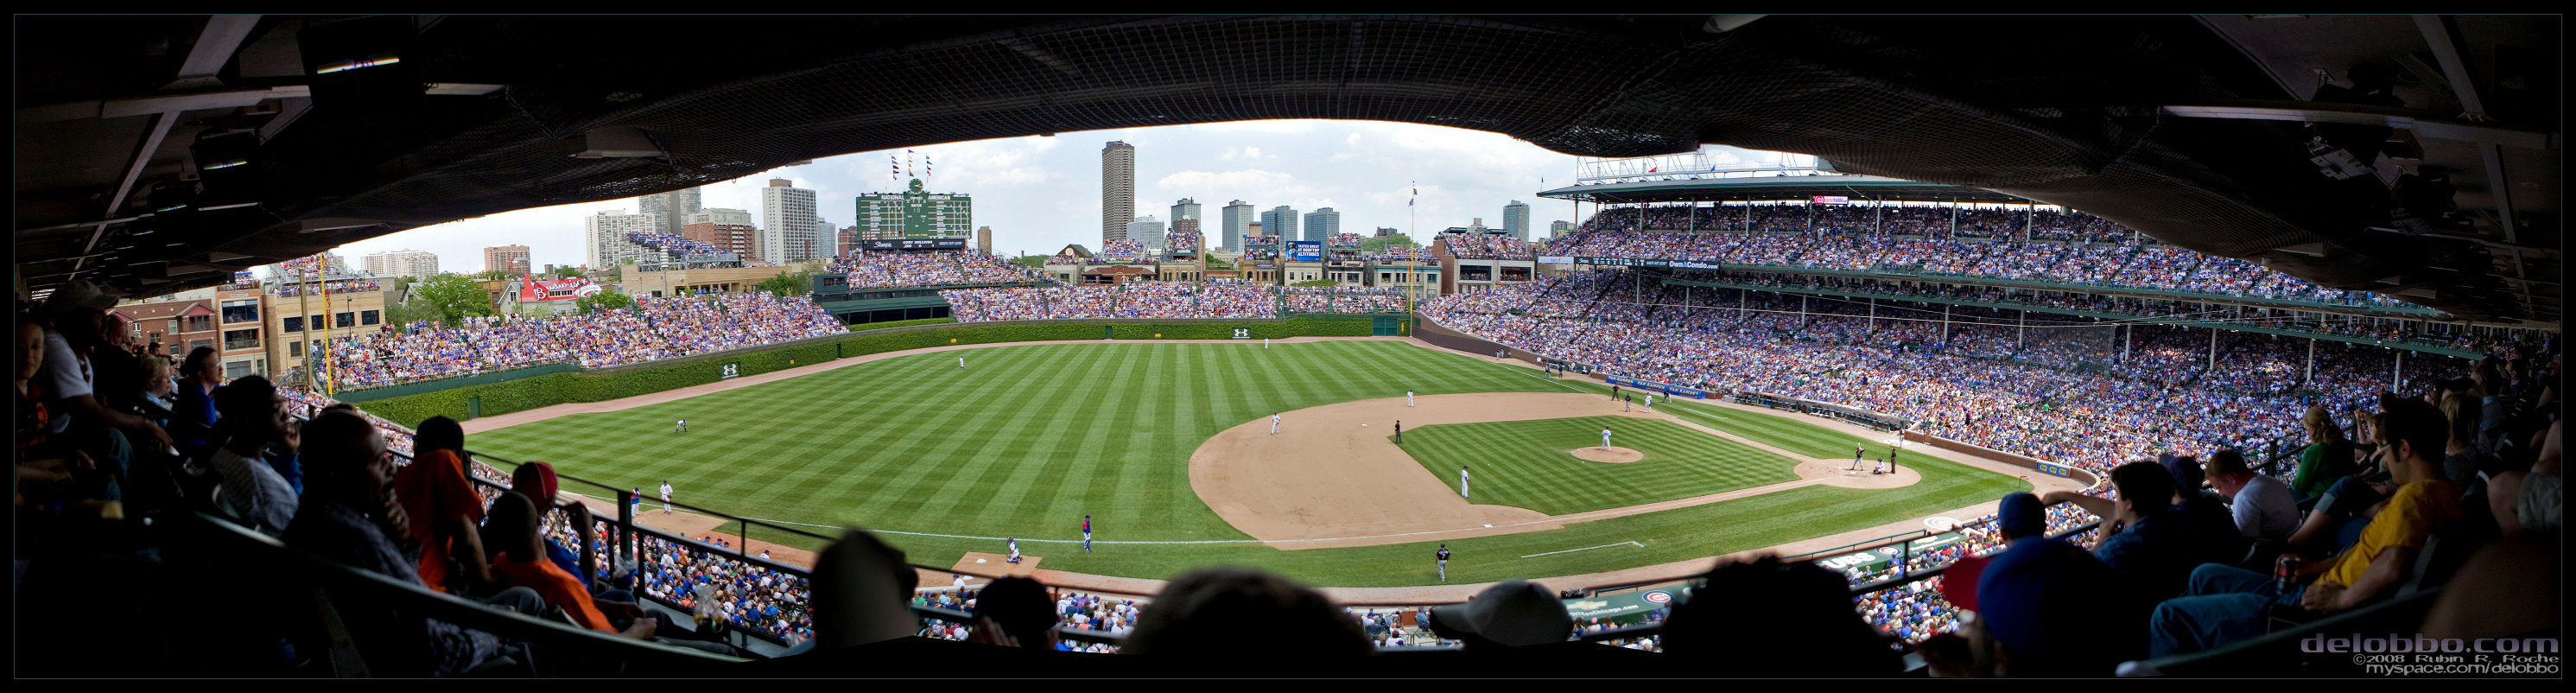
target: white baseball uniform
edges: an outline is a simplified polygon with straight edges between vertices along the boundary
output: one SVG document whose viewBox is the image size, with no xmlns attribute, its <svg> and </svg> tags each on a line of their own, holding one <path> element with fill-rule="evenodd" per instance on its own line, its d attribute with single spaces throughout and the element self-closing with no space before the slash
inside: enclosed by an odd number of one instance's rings
<svg viewBox="0 0 2576 693">
<path fill-rule="evenodd" d="M 1462 466 L 1460 474 L 1461 484 L 1461 492 L 1462 498 L 1469 497 L 1468 489 L 1469 481 L 1469 476 L 1468 469 Z"/>
<path fill-rule="evenodd" d="M 1414 393 L 1412 390 L 1408 390 L 1407 397 L 1408 403 L 1408 407 L 1414 407 Z"/>
<path fill-rule="evenodd" d="M 1602 432 L 1602 449 L 1605 453 L 1611 449 L 1610 442 L 1612 435 L 1612 431 L 1606 427 Z"/>
<path fill-rule="evenodd" d="M 1280 425 L 1281 417 L 1275 414 L 1272 418 L 1272 426 L 1271 433 L 1276 435 L 1280 430 Z"/>
<path fill-rule="evenodd" d="M 667 483 L 663 483 L 660 488 L 660 492 L 666 514 L 671 513 L 670 501 L 671 503 L 672 487 Z"/>
</svg>

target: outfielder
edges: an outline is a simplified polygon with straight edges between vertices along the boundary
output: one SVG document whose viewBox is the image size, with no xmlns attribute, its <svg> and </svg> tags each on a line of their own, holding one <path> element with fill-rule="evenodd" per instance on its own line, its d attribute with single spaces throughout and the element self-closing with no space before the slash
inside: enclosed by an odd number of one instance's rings
<svg viewBox="0 0 2576 693">
<path fill-rule="evenodd" d="M 1601 433 L 1602 443 L 1602 451 L 1607 452 L 1611 450 L 1610 442 L 1612 435 L 1611 429 L 1605 427 Z"/>
<path fill-rule="evenodd" d="M 1271 423 L 1272 423 L 1271 434 L 1276 434 L 1280 432 L 1280 426 L 1281 418 L 1279 414 L 1274 414 Z"/>
<path fill-rule="evenodd" d="M 1462 465 L 1460 473 L 1461 485 L 1461 495 L 1463 499 L 1469 497 L 1468 487 L 1469 481 L 1469 472 L 1467 466 Z"/>
<path fill-rule="evenodd" d="M 1445 581 L 1445 570 L 1446 564 L 1451 556 L 1451 552 L 1445 548 L 1445 543 L 1442 543 L 1435 554 L 1439 570 L 1440 579 Z"/>
<path fill-rule="evenodd" d="M 965 360 L 962 356 L 958 360 L 958 364 L 959 368 L 964 369 L 965 367 Z"/>
<path fill-rule="evenodd" d="M 1084 552 L 1091 552 L 1092 530 L 1091 515 L 1086 515 L 1082 524 L 1082 531 L 1084 538 Z"/>
<path fill-rule="evenodd" d="M 675 427 L 675 432 L 679 433 L 683 433 L 687 432 L 687 425 L 685 419 L 676 420 Z"/>
</svg>

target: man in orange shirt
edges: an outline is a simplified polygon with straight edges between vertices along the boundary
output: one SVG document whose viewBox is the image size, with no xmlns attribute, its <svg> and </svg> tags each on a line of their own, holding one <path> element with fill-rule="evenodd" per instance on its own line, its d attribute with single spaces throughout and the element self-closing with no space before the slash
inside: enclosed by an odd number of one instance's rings
<svg viewBox="0 0 2576 693">
<path fill-rule="evenodd" d="M 477 527 L 484 516 L 484 508 L 467 474 L 463 457 L 463 433 L 457 421 L 443 417 L 431 417 L 417 427 L 414 461 L 397 471 L 394 478 L 396 495 L 409 521 L 412 537 L 419 545 L 418 573 L 426 585 L 454 594 L 465 594 L 493 581 Z"/>
<path fill-rule="evenodd" d="M 536 506 L 527 496 L 514 492 L 501 494 L 494 502 L 484 531 L 491 535 L 486 543 L 494 552 L 490 567 L 501 582 L 514 587 L 528 587 L 549 603 L 563 609 L 571 619 L 584 627 L 637 639 L 651 639 L 659 626 L 657 619 L 647 618 L 638 606 L 630 602 L 601 602 L 593 598 L 582 581 L 559 567 L 546 556 Z M 613 623 L 607 611 L 612 609 L 633 620 L 630 626 L 620 631 Z"/>
</svg>

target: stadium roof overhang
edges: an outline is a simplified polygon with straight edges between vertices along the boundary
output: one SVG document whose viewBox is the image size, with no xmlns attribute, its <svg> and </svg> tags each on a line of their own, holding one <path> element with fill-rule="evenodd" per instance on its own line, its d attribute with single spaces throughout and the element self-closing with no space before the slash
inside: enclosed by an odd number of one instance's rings
<svg viewBox="0 0 2576 693">
<path fill-rule="evenodd" d="M 1927 201 L 1973 203 L 2020 203 L 2030 201 L 2016 196 L 1973 187 L 1934 184 L 1876 176 L 1848 175 L 1805 175 L 1627 181 L 1571 186 L 1537 193 L 1542 197 L 1605 204 L 1652 204 L 1659 203 L 1806 200 L 1821 196 L 1840 196 L 1855 201 Z"/>
<path fill-rule="evenodd" d="M 2472 318 L 2558 320 L 2558 23 L 2511 17 L 1993 17 L 1749 16 L 1455 17 L 1407 16 L 986 17 L 287 16 L 21 17 L 16 47 L 15 270 L 22 285 L 38 293 L 75 276 L 152 294 L 225 282 L 233 271 L 414 227 L 530 207 L 619 199 L 736 178 L 824 156 L 974 139 L 1267 118 L 1344 118 L 1433 124 L 1503 133 L 1560 152 L 1607 158 L 1685 152 L 1707 143 L 1815 155 L 1850 173 L 1986 189 L 2088 211 L 2197 251 L 2253 259 L 2332 287 L 2388 292 Z M 2344 127 L 2338 143 L 2388 152 L 2375 171 L 2322 175 L 2309 147 L 2312 122 Z M 2354 66 L 2395 69 L 2394 105 L 2335 101 L 2317 88 L 2316 69 L 2343 79 Z M 657 43 L 584 41 L 584 36 L 761 36 L 758 51 L 675 51 Z"/>
</svg>

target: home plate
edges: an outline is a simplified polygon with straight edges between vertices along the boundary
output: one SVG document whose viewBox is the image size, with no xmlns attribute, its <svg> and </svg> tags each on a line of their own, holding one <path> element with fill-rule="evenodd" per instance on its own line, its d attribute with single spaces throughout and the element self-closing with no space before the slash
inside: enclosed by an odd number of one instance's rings
<svg viewBox="0 0 2576 693">
<path fill-rule="evenodd" d="M 955 565 L 951 572 L 966 573 L 988 577 L 1030 577 L 1042 559 L 1038 556 L 1023 554 L 1023 561 L 1018 564 L 1007 563 L 1007 554 L 999 554 L 970 552 L 965 554 Z"/>
</svg>

